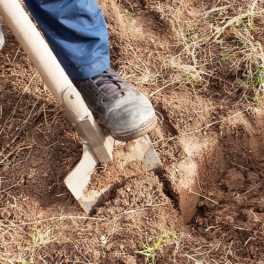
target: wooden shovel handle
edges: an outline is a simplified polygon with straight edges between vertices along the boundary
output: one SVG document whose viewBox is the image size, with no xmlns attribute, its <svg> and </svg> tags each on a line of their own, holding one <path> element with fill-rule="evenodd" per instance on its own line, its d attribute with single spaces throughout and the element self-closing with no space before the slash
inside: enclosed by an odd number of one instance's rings
<svg viewBox="0 0 264 264">
<path fill-rule="evenodd" d="M 73 86 L 71 81 L 47 44 L 21 5 L 18 0 L 0 0 L 0 11 L 1 15 L 28 56 L 53 94 L 60 105 L 64 104 L 63 103 L 62 98 L 62 94 L 64 90 L 68 87 Z"/>
<path fill-rule="evenodd" d="M 96 123 L 91 113 L 79 92 L 74 86 L 48 45 L 39 32 L 21 5 L 18 0 L 0 0 L 0 13 L 18 41 L 43 79 L 61 107 L 65 110 L 66 117 L 76 126 L 80 121 L 89 119 L 85 125 L 89 127 L 82 135 L 89 143 L 93 149 L 99 161 L 109 161 L 112 157 L 112 146 L 102 132 Z M 74 98 L 75 103 L 74 104 L 70 98 L 66 98 L 65 95 Z M 66 93 L 67 88 L 71 93 Z M 101 147 L 97 148 L 99 144 Z"/>
</svg>

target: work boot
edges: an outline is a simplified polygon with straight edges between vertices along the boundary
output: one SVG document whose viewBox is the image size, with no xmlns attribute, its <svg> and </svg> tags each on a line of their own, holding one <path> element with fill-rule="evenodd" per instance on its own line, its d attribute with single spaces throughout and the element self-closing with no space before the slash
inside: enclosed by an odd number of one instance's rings
<svg viewBox="0 0 264 264">
<path fill-rule="evenodd" d="M 80 80 L 72 79 L 73 83 L 80 92 L 90 109 L 97 114 L 104 126 L 109 129 L 112 136 L 116 139 L 122 141 L 128 141 L 144 135 L 152 130 L 155 126 L 157 122 L 157 119 L 152 105 L 148 98 L 133 88 L 121 78 L 114 70 L 111 68 L 96 76 L 85 80 Z"/>
<path fill-rule="evenodd" d="M 5 43 L 5 39 L 2 31 L 2 26 L 0 23 L 0 52 L 4 47 Z"/>
</svg>

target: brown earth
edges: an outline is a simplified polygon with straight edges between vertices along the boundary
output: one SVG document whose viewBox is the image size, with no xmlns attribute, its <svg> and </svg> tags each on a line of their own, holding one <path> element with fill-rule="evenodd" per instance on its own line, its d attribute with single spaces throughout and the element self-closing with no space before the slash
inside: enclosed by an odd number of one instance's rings
<svg viewBox="0 0 264 264">
<path fill-rule="evenodd" d="M 161 170 L 156 174 L 149 172 L 140 164 L 130 163 L 124 171 L 114 163 L 102 164 L 93 176 L 93 184 L 99 189 L 110 183 L 115 184 L 111 194 L 90 218 L 85 214 L 65 186 L 63 180 L 80 159 L 82 151 L 80 140 L 72 127 L 67 121 L 42 80 L 7 27 L 3 27 L 6 38 L 6 48 L 0 55 L 0 189 L 0 263 L 130 263 L 263 263 L 264 259 L 264 157 L 264 111 L 262 105 L 262 68 L 264 64 L 262 49 L 264 42 L 263 2 L 250 0 L 198 1 L 193 0 L 181 1 L 110 1 L 99 0 L 109 27 L 112 65 L 123 77 L 151 99 L 159 119 L 159 124 L 150 136 L 163 164 Z"/>
</svg>

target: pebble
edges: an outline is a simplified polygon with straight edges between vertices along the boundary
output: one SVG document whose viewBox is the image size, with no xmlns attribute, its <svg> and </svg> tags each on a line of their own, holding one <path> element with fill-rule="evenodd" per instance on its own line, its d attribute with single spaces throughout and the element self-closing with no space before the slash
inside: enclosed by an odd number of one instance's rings
<svg viewBox="0 0 264 264">
<path fill-rule="evenodd" d="M 0 218 L 5 219 L 9 219 L 11 215 L 11 213 L 7 210 L 5 209 L 1 211 L 0 214 Z"/>
</svg>

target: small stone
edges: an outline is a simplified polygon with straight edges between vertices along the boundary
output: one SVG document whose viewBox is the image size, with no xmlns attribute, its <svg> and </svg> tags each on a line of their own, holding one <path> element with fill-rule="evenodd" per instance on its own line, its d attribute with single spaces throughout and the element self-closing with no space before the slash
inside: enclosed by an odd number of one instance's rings
<svg viewBox="0 0 264 264">
<path fill-rule="evenodd" d="M 237 190 L 244 185 L 245 178 L 243 174 L 239 171 L 237 169 L 233 168 L 234 169 L 229 169 L 223 178 L 220 182 L 221 185 L 226 187 L 229 190 L 227 191 L 232 191 Z"/>
<path fill-rule="evenodd" d="M 5 239 L 9 241 L 12 239 L 12 235 L 11 237 L 10 233 L 6 233 L 5 235 Z"/>
<path fill-rule="evenodd" d="M 113 247 L 112 243 L 110 243 L 106 245 L 105 250 L 108 252 L 112 250 L 112 245 Z"/>
<path fill-rule="evenodd" d="M 3 251 L 4 253 L 9 251 L 7 247 L 3 247 L 2 249 L 2 253 Z"/>
<path fill-rule="evenodd" d="M 203 226 L 204 221 L 203 220 L 202 218 L 198 218 L 197 217 L 196 222 L 199 226 Z"/>
<path fill-rule="evenodd" d="M 137 264 L 137 263 L 136 259 L 132 256 L 130 255 L 126 255 L 126 257 L 125 255 L 121 261 L 122 264 Z"/>
<path fill-rule="evenodd" d="M 231 216 L 227 216 L 225 220 L 227 221 L 225 222 L 228 222 L 230 224 L 234 224 L 234 222 L 235 222 L 233 217 Z"/>
<path fill-rule="evenodd" d="M 252 172 L 248 172 L 247 174 L 247 178 L 252 184 L 256 184 L 258 181 L 259 183 L 260 177 L 258 174 Z"/>
<path fill-rule="evenodd" d="M 0 214 L 0 218 L 5 219 L 9 219 L 11 217 L 11 213 L 7 210 L 5 209 L 1 211 Z"/>
<path fill-rule="evenodd" d="M 46 171 L 44 172 L 43 172 L 42 176 L 44 177 L 48 177 L 49 175 L 47 171 Z"/>
<path fill-rule="evenodd" d="M 5 241 L 4 235 L 3 237 L 1 234 L 0 239 L 0 244 L 3 244 Z"/>
</svg>

